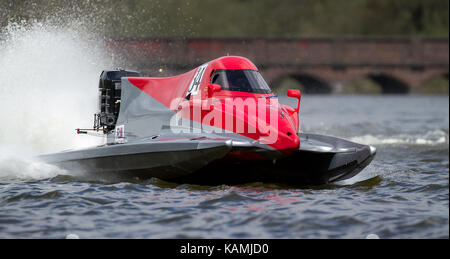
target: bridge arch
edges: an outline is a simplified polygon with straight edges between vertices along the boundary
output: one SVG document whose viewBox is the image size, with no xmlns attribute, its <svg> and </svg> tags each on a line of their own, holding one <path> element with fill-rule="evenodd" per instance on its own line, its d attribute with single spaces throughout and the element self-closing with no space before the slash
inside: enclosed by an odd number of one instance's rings
<svg viewBox="0 0 450 259">
<path fill-rule="evenodd" d="M 369 74 L 365 76 L 370 79 L 381 87 L 383 95 L 384 94 L 406 94 L 410 92 L 410 87 L 408 84 L 394 76 L 388 74 L 382 73 L 377 73 L 373 74 Z"/>
<path fill-rule="evenodd" d="M 278 77 L 277 79 L 271 81 L 270 84 L 274 92 L 284 95 L 288 89 L 301 89 L 302 93 L 311 94 L 328 94 L 333 92 L 333 87 L 326 81 L 320 78 L 313 75 L 303 73 L 299 74 L 290 74 Z"/>
</svg>

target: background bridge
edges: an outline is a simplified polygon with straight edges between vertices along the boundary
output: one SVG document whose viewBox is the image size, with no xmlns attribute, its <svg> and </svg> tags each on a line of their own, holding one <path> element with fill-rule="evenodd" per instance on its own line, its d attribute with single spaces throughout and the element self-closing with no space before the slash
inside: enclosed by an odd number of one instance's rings
<svg viewBox="0 0 450 259">
<path fill-rule="evenodd" d="M 304 92 L 315 93 L 339 93 L 344 92 L 347 85 L 351 82 L 358 79 L 369 79 L 381 87 L 382 93 L 414 93 L 423 92 L 427 82 L 437 77 L 445 77 L 448 83 L 449 71 L 449 39 L 433 38 L 324 38 L 272 39 L 257 38 L 247 39 L 215 39 L 193 38 L 191 39 L 133 39 L 108 41 L 108 47 L 128 61 L 127 67 L 132 67 L 152 76 L 169 76 L 185 72 L 207 61 L 226 55 L 237 55 L 249 58 L 256 64 L 267 81 L 276 88 L 284 79 L 289 78 L 298 82 L 304 87 Z"/>
</svg>

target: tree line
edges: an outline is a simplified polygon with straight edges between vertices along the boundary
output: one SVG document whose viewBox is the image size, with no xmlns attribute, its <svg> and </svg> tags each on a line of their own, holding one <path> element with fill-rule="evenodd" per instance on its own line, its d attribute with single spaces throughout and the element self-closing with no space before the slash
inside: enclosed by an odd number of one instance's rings
<svg viewBox="0 0 450 259">
<path fill-rule="evenodd" d="M 449 0 L 282 0 L 278 1 L 272 0 L 97 0 L 83 1 L 61 0 L 0 0 L 0 26 L 5 27 L 10 23 L 49 22 L 59 25 L 71 24 L 75 21 L 110 38 L 173 37 L 309 37 L 357 36 L 404 36 L 449 37 Z"/>
</svg>

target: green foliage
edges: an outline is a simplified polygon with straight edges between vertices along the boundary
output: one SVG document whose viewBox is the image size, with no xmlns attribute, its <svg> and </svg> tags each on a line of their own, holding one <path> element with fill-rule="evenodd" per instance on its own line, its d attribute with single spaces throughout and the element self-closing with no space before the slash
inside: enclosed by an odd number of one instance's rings
<svg viewBox="0 0 450 259">
<path fill-rule="evenodd" d="M 0 0 L 0 27 L 12 22 L 36 20 L 49 20 L 62 23 L 75 19 L 80 20 L 103 33 L 106 37 L 303 37 L 338 36 L 408 36 L 412 35 L 448 37 L 449 29 L 449 0 L 283 0 L 279 1 L 269 0 L 103 0 L 78 1 L 61 0 Z"/>
<path fill-rule="evenodd" d="M 447 75 L 447 77 L 443 76 L 438 76 L 425 83 L 424 87 L 422 89 L 421 94 L 441 94 L 448 95 L 449 93 L 449 80 Z"/>
<path fill-rule="evenodd" d="M 343 88 L 341 93 L 339 94 L 381 94 L 383 91 L 382 87 L 369 78 L 363 78 L 365 77 L 361 78 L 357 78 L 343 85 Z"/>
<path fill-rule="evenodd" d="M 288 77 L 276 82 L 272 85 L 271 84 L 271 88 L 274 92 L 275 93 L 281 96 L 282 95 L 287 95 L 287 91 L 290 89 L 298 89 L 302 92 L 304 92 L 304 87 L 300 82 L 293 78 L 289 77 Z"/>
</svg>

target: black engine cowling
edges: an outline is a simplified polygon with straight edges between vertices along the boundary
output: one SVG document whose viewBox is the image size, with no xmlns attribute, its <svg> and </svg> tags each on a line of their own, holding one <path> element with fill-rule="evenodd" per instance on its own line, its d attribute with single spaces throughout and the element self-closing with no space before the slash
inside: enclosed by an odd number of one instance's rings
<svg viewBox="0 0 450 259">
<path fill-rule="evenodd" d="M 99 112 L 95 116 L 94 129 L 100 130 L 98 129 L 102 128 L 105 133 L 106 133 L 114 129 L 118 116 L 120 108 L 121 88 L 121 77 L 141 77 L 140 73 L 135 71 L 119 70 L 103 70 L 100 76 L 99 87 Z"/>
</svg>

